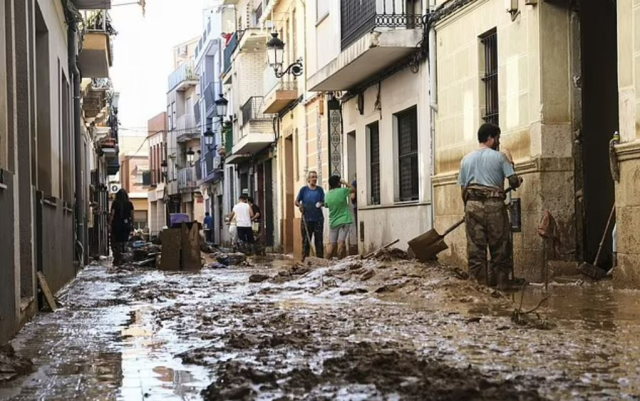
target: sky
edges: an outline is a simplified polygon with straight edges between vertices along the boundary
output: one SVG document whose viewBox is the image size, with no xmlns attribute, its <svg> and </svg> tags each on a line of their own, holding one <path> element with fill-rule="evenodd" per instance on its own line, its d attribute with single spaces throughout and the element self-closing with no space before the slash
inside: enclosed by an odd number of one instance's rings
<svg viewBox="0 0 640 401">
<path fill-rule="evenodd" d="M 120 135 L 146 135 L 147 120 L 166 110 L 166 95 L 168 88 L 168 76 L 173 70 L 173 59 L 172 50 L 175 45 L 201 35 L 203 28 L 203 9 L 215 0 L 146 0 L 146 16 L 142 17 L 142 11 L 139 5 L 117 5 L 134 2 L 131 0 L 112 0 L 111 14 L 113 25 L 118 34 L 115 38 L 113 64 L 110 72 L 115 91 L 120 92 L 119 109 L 119 117 L 121 122 Z"/>
</svg>

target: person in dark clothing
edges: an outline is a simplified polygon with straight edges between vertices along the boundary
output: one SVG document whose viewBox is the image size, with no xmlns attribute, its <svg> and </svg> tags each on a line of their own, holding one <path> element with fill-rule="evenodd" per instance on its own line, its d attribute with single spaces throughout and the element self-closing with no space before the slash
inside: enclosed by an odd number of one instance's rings
<svg viewBox="0 0 640 401">
<path fill-rule="evenodd" d="M 209 212 L 205 212 L 205 217 L 203 222 L 204 227 L 205 239 L 207 243 L 213 243 L 213 230 L 214 222 L 213 217 L 211 217 Z"/>
<path fill-rule="evenodd" d="M 125 189 L 120 189 L 116 194 L 111 206 L 110 219 L 110 226 L 111 242 L 113 254 L 113 266 L 119 266 L 122 262 L 122 255 L 124 251 L 124 247 L 133 229 L 133 214 L 134 208 Z"/>
<path fill-rule="evenodd" d="M 316 256 L 320 258 L 324 257 L 323 237 L 324 221 L 324 217 L 322 209 L 325 199 L 325 194 L 323 189 L 317 185 L 318 177 L 317 172 L 311 170 L 308 174 L 308 185 L 301 188 L 297 197 L 295 203 L 302 213 L 302 220 L 301 227 L 303 243 L 303 259 L 309 256 L 310 250 L 310 244 L 309 240 L 313 237 L 315 245 Z"/>
<path fill-rule="evenodd" d="M 248 197 L 248 202 L 253 212 L 252 223 L 253 230 L 254 234 L 257 238 L 259 233 L 260 234 L 262 215 L 260 208 L 254 203 L 254 199 L 252 197 Z"/>
</svg>

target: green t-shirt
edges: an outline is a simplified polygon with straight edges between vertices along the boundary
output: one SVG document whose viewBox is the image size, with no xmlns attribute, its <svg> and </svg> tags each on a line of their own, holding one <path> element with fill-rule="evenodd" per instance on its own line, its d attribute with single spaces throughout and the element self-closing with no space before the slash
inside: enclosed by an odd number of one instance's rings
<svg viewBox="0 0 640 401">
<path fill-rule="evenodd" d="M 325 197 L 325 204 L 329 211 L 330 227 L 335 228 L 344 225 L 353 223 L 349 197 L 351 193 L 350 188 L 337 188 L 328 191 Z"/>
</svg>

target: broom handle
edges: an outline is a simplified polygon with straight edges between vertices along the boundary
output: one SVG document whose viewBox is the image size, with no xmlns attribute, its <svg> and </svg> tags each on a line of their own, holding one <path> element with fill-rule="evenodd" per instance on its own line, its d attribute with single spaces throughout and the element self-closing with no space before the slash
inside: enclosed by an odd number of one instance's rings
<svg viewBox="0 0 640 401">
<path fill-rule="evenodd" d="M 602 237 L 594 263 L 597 267 L 597 265 L 605 239 L 608 232 L 613 215 L 615 211 L 615 204 L 614 204 L 608 219 L 607 224 Z"/>
</svg>

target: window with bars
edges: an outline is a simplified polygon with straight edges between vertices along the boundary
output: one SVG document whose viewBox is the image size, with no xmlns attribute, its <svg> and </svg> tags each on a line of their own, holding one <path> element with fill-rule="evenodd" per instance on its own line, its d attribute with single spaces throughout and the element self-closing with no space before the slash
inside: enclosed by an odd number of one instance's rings
<svg viewBox="0 0 640 401">
<path fill-rule="evenodd" d="M 375 122 L 367 126 L 367 130 L 369 138 L 369 160 L 370 182 L 370 199 L 369 204 L 374 205 L 380 205 L 380 157 L 379 134 L 379 123 Z"/>
<path fill-rule="evenodd" d="M 419 199 L 418 149 L 417 110 L 415 106 L 402 112 L 395 114 L 397 125 L 397 135 L 398 155 L 399 201 L 413 201 Z"/>
<path fill-rule="evenodd" d="M 482 80 L 484 84 L 485 100 L 484 121 L 488 123 L 499 124 L 499 107 L 498 84 L 498 65 L 497 42 L 497 31 L 493 29 L 481 37 L 481 43 L 483 48 L 484 64 L 484 73 Z"/>
</svg>

